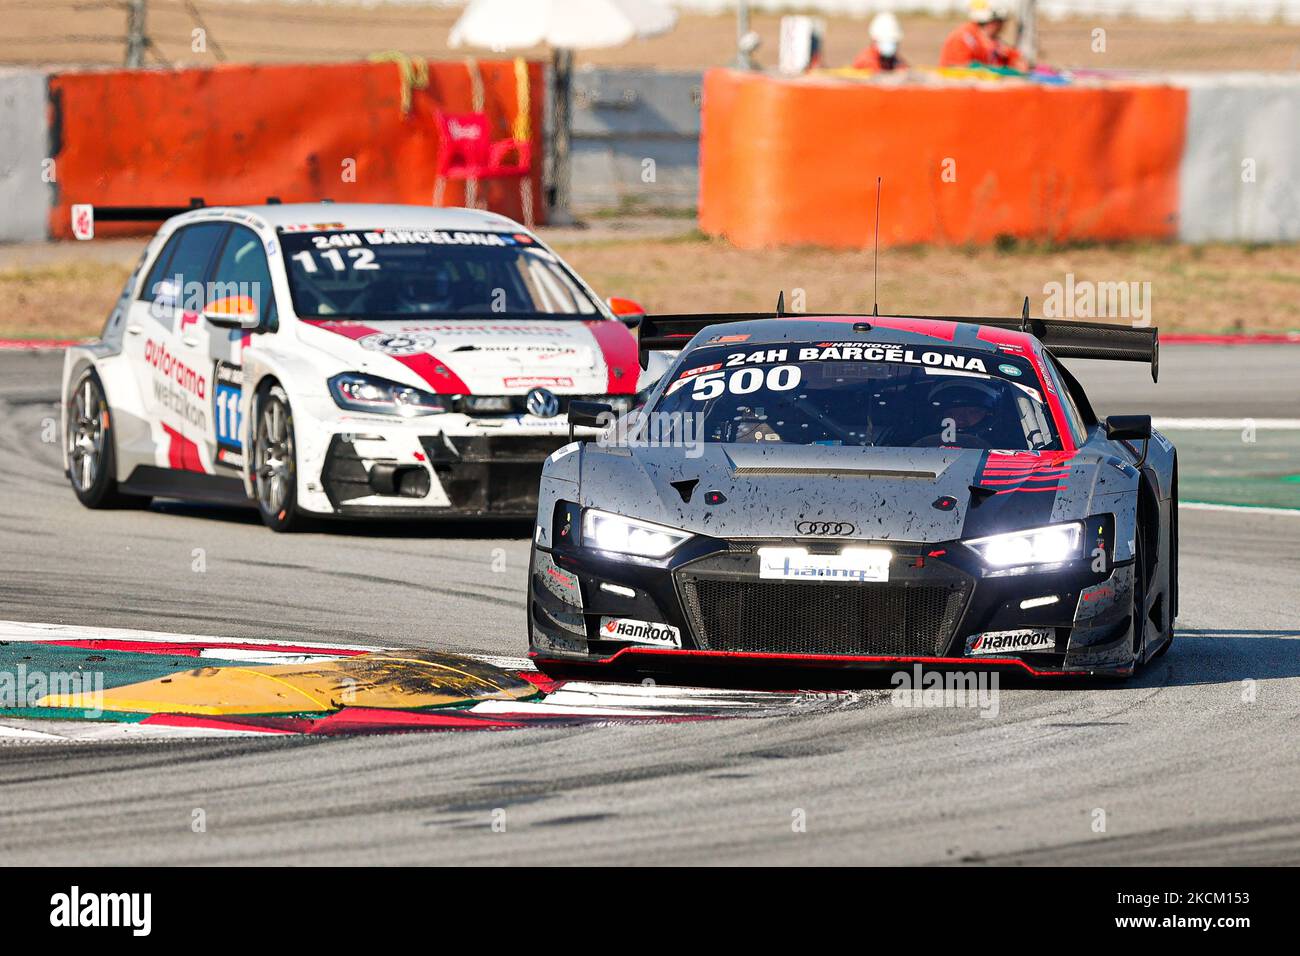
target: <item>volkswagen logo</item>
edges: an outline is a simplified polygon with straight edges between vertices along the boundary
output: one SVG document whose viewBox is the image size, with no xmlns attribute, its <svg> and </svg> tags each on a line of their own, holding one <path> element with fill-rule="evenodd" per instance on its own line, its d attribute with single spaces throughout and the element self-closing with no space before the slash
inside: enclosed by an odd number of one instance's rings
<svg viewBox="0 0 1300 956">
<path fill-rule="evenodd" d="M 805 521 L 797 524 L 796 529 L 800 536 L 844 536 L 853 534 L 856 529 L 854 524 L 847 522 L 823 521 Z"/>
<path fill-rule="evenodd" d="M 547 389 L 541 388 L 534 388 L 528 392 L 525 401 L 525 406 L 528 413 L 534 416 L 544 418 L 551 418 L 559 413 L 559 399 Z"/>
</svg>

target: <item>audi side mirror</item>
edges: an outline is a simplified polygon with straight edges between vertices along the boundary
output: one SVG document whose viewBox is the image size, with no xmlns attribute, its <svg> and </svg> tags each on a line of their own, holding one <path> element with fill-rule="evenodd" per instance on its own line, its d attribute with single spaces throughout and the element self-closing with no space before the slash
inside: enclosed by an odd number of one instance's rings
<svg viewBox="0 0 1300 956">
<path fill-rule="evenodd" d="M 1145 441 L 1151 438 L 1152 430 L 1151 415 L 1113 415 L 1106 418 L 1105 423 L 1106 438 L 1113 440 Z"/>
<path fill-rule="evenodd" d="M 614 410 L 610 404 L 597 402 L 581 401 L 573 401 L 569 403 L 568 420 L 571 427 L 590 427 L 597 428 L 604 427 L 609 421 L 608 416 L 613 416 Z"/>
</svg>

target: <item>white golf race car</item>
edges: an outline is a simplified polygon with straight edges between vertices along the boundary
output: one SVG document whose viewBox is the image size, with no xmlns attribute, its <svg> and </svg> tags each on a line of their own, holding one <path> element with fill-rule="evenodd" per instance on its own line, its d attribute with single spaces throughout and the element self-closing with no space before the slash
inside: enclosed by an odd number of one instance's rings
<svg viewBox="0 0 1300 956">
<path fill-rule="evenodd" d="M 288 531 L 300 516 L 533 518 L 542 463 L 567 437 L 566 406 L 577 397 L 628 408 L 668 362 L 640 369 L 635 337 L 621 318 L 533 233 L 505 217 L 478 210 L 320 203 L 194 209 L 169 217 L 149 243 L 98 339 L 67 349 L 63 373 L 65 466 L 77 498 L 91 508 L 146 502 L 154 496 L 256 505 L 269 528 Z M 636 304 L 610 300 L 632 314 Z"/>
</svg>

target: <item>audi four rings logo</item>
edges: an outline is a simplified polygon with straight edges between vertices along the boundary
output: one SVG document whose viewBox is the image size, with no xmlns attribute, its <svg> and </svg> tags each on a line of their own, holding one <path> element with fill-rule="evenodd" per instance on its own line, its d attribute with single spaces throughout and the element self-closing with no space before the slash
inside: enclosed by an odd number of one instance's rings
<svg viewBox="0 0 1300 956">
<path fill-rule="evenodd" d="M 554 417 L 559 411 L 559 399 L 547 389 L 541 388 L 534 388 L 528 392 L 525 401 L 525 406 L 528 412 L 536 417 L 547 418 Z"/>
<path fill-rule="evenodd" d="M 854 524 L 847 522 L 819 521 L 805 521 L 796 525 L 797 534 L 808 536 L 843 536 L 853 534 L 856 529 Z"/>
</svg>

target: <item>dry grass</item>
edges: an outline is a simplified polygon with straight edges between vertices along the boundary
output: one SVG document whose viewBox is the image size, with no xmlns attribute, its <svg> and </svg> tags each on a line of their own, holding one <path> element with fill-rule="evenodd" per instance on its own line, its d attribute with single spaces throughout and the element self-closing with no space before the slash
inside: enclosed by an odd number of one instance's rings
<svg viewBox="0 0 1300 956">
<path fill-rule="evenodd" d="M 881 252 L 881 311 L 939 314 L 1017 314 L 1022 297 L 1029 294 L 1034 314 L 1042 315 L 1045 283 L 1062 281 L 1072 272 L 1077 282 L 1150 282 L 1151 321 L 1166 331 L 1300 330 L 1300 249 L 1294 246 L 1150 245 L 1057 249 L 894 249 Z M 556 242 L 558 250 L 603 294 L 627 295 L 658 312 L 773 309 L 778 290 L 804 289 L 807 311 L 869 312 L 872 304 L 870 254 L 805 248 L 752 252 L 738 250 L 720 241 L 691 237 L 664 240 Z M 121 262 L 53 261 L 10 265 L 0 269 L 0 299 L 9 305 L 0 318 L 0 336 L 75 337 L 96 335 L 130 269 L 135 253 L 126 247 Z"/>
<path fill-rule="evenodd" d="M 131 270 L 131 265 L 91 261 L 11 267 L 0 270 L 0 300 L 8 305 L 0 319 L 0 336 L 14 338 L 75 338 L 97 336 Z"/>
<path fill-rule="evenodd" d="M 357 60 L 375 52 L 394 49 L 431 58 L 455 58 L 463 54 L 447 47 L 447 36 L 460 11 L 399 5 L 286 4 L 167 0 L 149 0 L 148 25 L 156 50 L 150 65 L 210 65 L 224 59 L 230 62 L 295 62 Z M 1250 69 L 1293 70 L 1300 66 L 1300 25 L 1241 23 L 1212 24 L 1152 22 L 1100 17 L 1040 24 L 1042 60 L 1053 65 L 1100 69 Z M 125 4 L 101 4 L 75 0 L 0 0 L 6 23 L 0 42 L 0 63 L 121 65 L 124 50 Z M 580 53 L 577 63 L 689 70 L 731 63 L 735 48 L 734 17 L 689 15 L 668 35 L 614 49 Z M 916 65 L 935 64 L 942 40 L 958 20 L 923 16 L 903 16 L 903 54 Z M 845 17 L 827 17 L 826 65 L 846 66 L 866 40 L 866 21 Z M 751 24 L 763 39 L 758 58 L 770 67 L 777 57 L 779 16 L 756 14 Z M 201 24 L 207 28 L 208 50 L 192 52 L 191 31 Z M 1101 25 L 1107 32 L 1105 53 L 1092 52 L 1092 31 Z"/>
<path fill-rule="evenodd" d="M 1017 314 L 1024 296 L 1029 295 L 1033 314 L 1042 316 L 1047 282 L 1064 283 L 1071 272 L 1077 282 L 1150 282 L 1151 321 L 1163 329 L 1185 331 L 1300 330 L 1300 246 L 1272 246 L 1144 244 L 1127 246 L 999 250 L 919 247 L 881 251 L 879 297 L 882 310 L 918 314 Z M 635 297 L 652 311 L 773 310 L 778 290 L 804 289 L 807 311 L 871 312 L 872 300 L 871 254 L 806 248 L 752 252 L 738 250 L 718 240 L 581 245 L 562 250 L 568 260 L 603 293 Z"/>
</svg>

